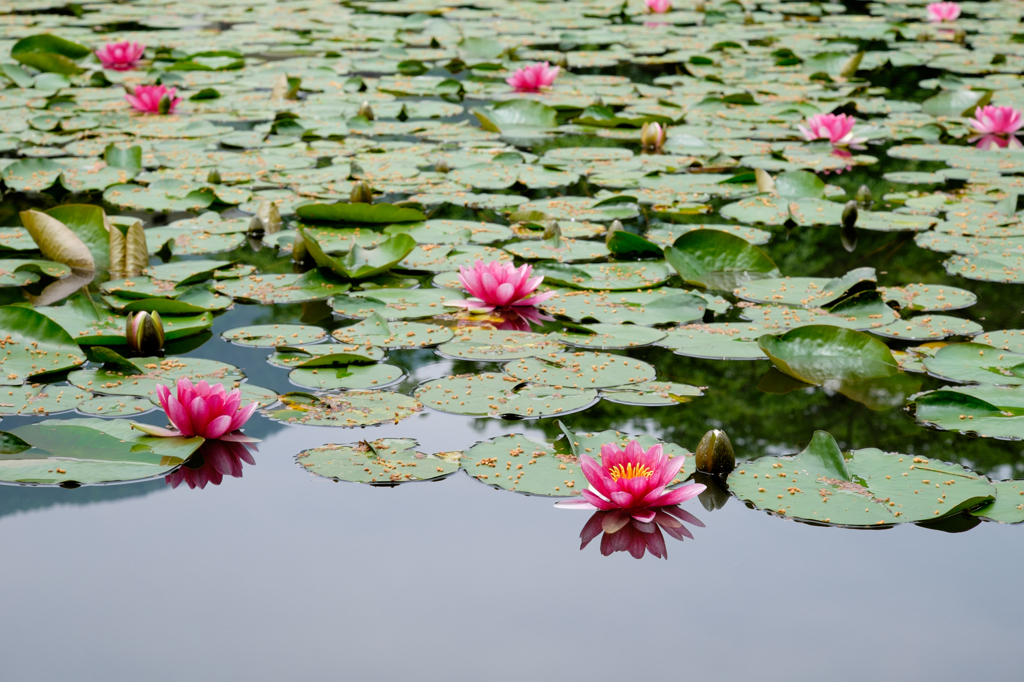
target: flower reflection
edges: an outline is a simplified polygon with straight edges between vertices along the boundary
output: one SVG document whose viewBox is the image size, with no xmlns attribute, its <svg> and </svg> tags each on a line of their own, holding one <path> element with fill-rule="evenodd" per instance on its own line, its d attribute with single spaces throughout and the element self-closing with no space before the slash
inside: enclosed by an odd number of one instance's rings
<svg viewBox="0 0 1024 682">
<path fill-rule="evenodd" d="M 494 318 L 494 325 L 496 329 L 501 330 L 531 332 L 533 324 L 541 325 L 546 321 L 555 319 L 530 306 L 511 310 L 496 311 Z"/>
<path fill-rule="evenodd" d="M 704 527 L 703 523 L 695 516 L 677 506 L 659 507 L 650 521 L 644 522 L 632 517 L 629 513 L 619 510 L 594 512 L 580 533 L 582 550 L 599 535 L 602 535 L 600 546 L 602 555 L 609 556 L 616 552 L 627 552 L 635 558 L 640 560 L 647 551 L 655 557 L 667 559 L 667 546 L 663 531 L 676 540 L 694 539 L 692 533 L 684 526 L 684 522 L 699 527 Z"/>
<path fill-rule="evenodd" d="M 204 489 L 208 484 L 220 485 L 225 475 L 232 477 L 241 478 L 243 474 L 243 464 L 255 465 L 255 461 L 248 447 L 244 443 L 218 440 L 207 440 L 200 447 L 178 470 L 166 476 L 165 480 L 173 489 L 184 483 L 191 489 L 199 488 Z M 255 446 L 251 445 L 252 450 L 256 450 Z"/>
</svg>

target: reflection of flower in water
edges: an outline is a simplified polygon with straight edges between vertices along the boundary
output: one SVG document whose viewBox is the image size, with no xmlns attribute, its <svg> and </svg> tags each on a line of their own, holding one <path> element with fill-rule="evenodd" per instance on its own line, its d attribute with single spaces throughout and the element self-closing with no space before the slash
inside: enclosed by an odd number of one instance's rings
<svg viewBox="0 0 1024 682">
<path fill-rule="evenodd" d="M 191 489 L 205 488 L 207 484 L 220 485 L 224 475 L 239 478 L 243 476 L 243 462 L 250 465 L 255 465 L 255 460 L 246 445 L 242 443 L 217 440 L 206 440 L 189 460 L 176 471 L 166 476 L 165 480 L 173 489 L 184 483 Z"/>
<path fill-rule="evenodd" d="M 849 150 L 840 148 L 833 148 L 831 155 L 843 159 L 847 159 L 852 158 L 853 154 Z M 829 170 L 822 170 L 821 172 L 826 175 L 833 173 L 837 175 L 853 169 L 853 164 L 848 164 L 846 167 Z"/>
<path fill-rule="evenodd" d="M 531 332 L 533 330 L 531 323 L 539 325 L 546 321 L 550 321 L 555 319 L 530 306 L 509 310 L 497 311 L 495 317 L 501 319 L 494 322 L 495 329 L 501 330 Z"/>
<path fill-rule="evenodd" d="M 677 506 L 658 508 L 651 521 L 645 522 L 639 521 L 628 513 L 620 510 L 595 512 L 581 531 L 581 550 L 599 535 L 603 535 L 601 541 L 601 553 L 605 556 L 624 551 L 639 559 L 647 552 L 658 558 L 667 558 L 667 545 L 662 531 L 682 542 L 685 538 L 694 539 L 692 533 L 682 524 L 685 522 L 698 527 L 704 527 L 703 523 L 693 515 Z"/>
</svg>

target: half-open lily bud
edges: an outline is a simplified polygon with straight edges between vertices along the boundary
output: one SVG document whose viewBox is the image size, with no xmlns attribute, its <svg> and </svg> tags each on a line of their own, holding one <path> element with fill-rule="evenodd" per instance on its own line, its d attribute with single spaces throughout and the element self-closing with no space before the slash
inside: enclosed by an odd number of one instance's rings
<svg viewBox="0 0 1024 682">
<path fill-rule="evenodd" d="M 353 185 L 350 195 L 350 203 L 362 203 L 373 204 L 373 193 L 369 185 L 364 181 L 359 181 Z"/>
<path fill-rule="evenodd" d="M 644 150 L 650 152 L 660 152 L 666 138 L 667 130 L 667 126 L 663 126 L 659 123 L 655 122 L 645 122 L 641 129 L 641 143 Z"/>
<path fill-rule="evenodd" d="M 208 174 L 207 179 L 207 183 L 212 184 L 222 184 L 222 179 L 220 174 L 217 169 L 212 169 Z"/>
<path fill-rule="evenodd" d="M 162 321 L 157 311 L 150 313 L 143 311 L 128 314 L 126 326 L 126 334 L 129 347 L 137 352 L 148 353 L 162 349 L 165 337 Z"/>
<path fill-rule="evenodd" d="M 282 226 L 282 221 L 277 204 L 273 201 L 266 198 L 260 200 L 256 213 L 251 220 L 248 228 L 249 232 L 261 231 L 266 235 L 273 234 L 280 231 Z"/>
<path fill-rule="evenodd" d="M 546 240 L 560 238 L 561 236 L 561 231 L 557 221 L 552 220 L 544 223 L 545 228 L 542 237 Z"/>
<path fill-rule="evenodd" d="M 605 240 L 606 240 L 606 244 L 610 241 L 612 237 L 615 232 L 623 231 L 625 229 L 621 221 L 617 220 L 613 220 L 609 227 L 607 228 Z"/>
<path fill-rule="evenodd" d="M 449 164 L 444 160 L 440 160 L 435 163 L 434 170 L 439 173 L 446 173 L 450 172 L 451 168 Z"/>
<path fill-rule="evenodd" d="M 709 473 L 722 474 L 731 472 L 735 467 L 735 455 L 730 441 L 725 431 L 714 429 L 705 434 L 698 445 L 695 454 L 695 462 L 697 470 Z"/>
<path fill-rule="evenodd" d="M 370 121 L 374 120 L 375 115 L 368 101 L 364 101 L 360 106 L 357 111 L 357 115 L 365 118 Z"/>
</svg>

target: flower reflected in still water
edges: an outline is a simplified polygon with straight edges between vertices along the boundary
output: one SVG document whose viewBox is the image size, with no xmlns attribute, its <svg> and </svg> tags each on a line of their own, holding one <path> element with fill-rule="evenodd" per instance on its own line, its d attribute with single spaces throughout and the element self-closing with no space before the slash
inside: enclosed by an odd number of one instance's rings
<svg viewBox="0 0 1024 682">
<path fill-rule="evenodd" d="M 191 489 L 203 489 L 209 484 L 220 485 L 224 476 L 241 478 L 243 474 L 243 464 L 256 465 L 249 448 L 256 450 L 254 444 L 247 447 L 245 443 L 216 440 L 207 440 L 200 447 L 179 469 L 165 477 L 166 483 L 175 488 L 184 483 Z"/>
<path fill-rule="evenodd" d="M 695 516 L 677 506 L 658 507 L 650 521 L 640 521 L 622 510 L 594 512 L 580 533 L 582 550 L 599 535 L 602 536 L 600 545 L 601 555 L 608 556 L 616 552 L 627 552 L 636 559 L 641 559 L 647 552 L 658 558 L 668 558 L 667 544 L 663 532 L 677 540 L 694 539 L 692 533 L 684 526 L 684 522 L 697 527 L 704 527 L 703 523 Z"/>
</svg>

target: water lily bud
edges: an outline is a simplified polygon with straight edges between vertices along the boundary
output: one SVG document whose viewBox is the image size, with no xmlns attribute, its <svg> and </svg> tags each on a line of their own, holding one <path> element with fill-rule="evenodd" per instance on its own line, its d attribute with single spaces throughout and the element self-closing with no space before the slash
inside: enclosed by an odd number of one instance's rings
<svg viewBox="0 0 1024 682">
<path fill-rule="evenodd" d="M 694 6 L 694 11 L 697 12 L 705 12 L 706 8 L 705 4 L 702 0 L 701 2 L 697 2 Z"/>
<path fill-rule="evenodd" d="M 730 440 L 725 432 L 715 428 L 705 434 L 698 445 L 695 454 L 695 464 L 699 471 L 718 474 L 731 472 L 735 467 L 735 455 Z"/>
<path fill-rule="evenodd" d="M 966 32 L 964 28 L 959 28 L 955 30 L 953 37 L 953 42 L 962 45 L 964 45 L 966 41 Z"/>
<path fill-rule="evenodd" d="M 752 13 L 748 9 L 744 14 L 744 22 L 743 20 L 744 25 L 754 25 L 755 21 Z"/>
<path fill-rule="evenodd" d="M 434 167 L 435 172 L 444 173 L 448 173 L 451 169 L 448 163 L 444 160 L 439 160 Z"/>
<path fill-rule="evenodd" d="M 557 66 L 566 69 L 569 67 L 568 60 L 566 53 L 560 53 L 552 59 L 552 63 Z"/>
<path fill-rule="evenodd" d="M 856 200 L 849 200 L 846 204 L 843 210 L 842 217 L 842 224 L 845 229 L 850 229 L 855 226 L 858 218 L 858 205 Z"/>
<path fill-rule="evenodd" d="M 870 207 L 873 201 L 873 197 L 870 188 L 866 185 L 861 185 L 856 193 L 855 198 L 860 207 L 866 209 Z"/>
<path fill-rule="evenodd" d="M 561 231 L 557 221 L 548 221 L 544 223 L 545 227 L 543 234 L 543 240 L 552 239 L 561 237 Z"/>
<path fill-rule="evenodd" d="M 357 116 L 363 117 L 370 121 L 374 120 L 375 117 L 371 107 L 368 101 L 364 101 L 360 106 L 357 112 Z"/>
<path fill-rule="evenodd" d="M 165 115 L 171 112 L 172 105 L 172 100 L 168 95 L 164 95 L 159 101 L 158 108 L 158 114 Z"/>
<path fill-rule="evenodd" d="M 222 180 L 221 176 L 218 170 L 214 169 L 209 172 L 206 182 L 210 184 L 221 184 Z"/>
<path fill-rule="evenodd" d="M 368 184 L 364 181 L 359 181 L 353 185 L 350 196 L 350 203 L 362 203 L 373 204 L 373 193 Z"/>
<path fill-rule="evenodd" d="M 150 313 L 143 311 L 129 313 L 126 324 L 126 335 L 128 344 L 135 352 L 149 353 L 161 350 L 164 344 L 165 336 L 161 318 L 157 311 Z"/>
<path fill-rule="evenodd" d="M 615 232 L 622 231 L 625 229 L 623 225 L 618 219 L 612 221 L 612 222 L 607 229 L 605 240 L 606 240 L 606 244 L 611 240 L 612 236 Z"/>
<path fill-rule="evenodd" d="M 306 259 L 308 252 L 304 240 L 300 234 L 297 234 L 293 242 L 292 251 L 292 260 L 297 263 L 300 263 Z"/>
<path fill-rule="evenodd" d="M 654 152 L 659 151 L 664 143 L 667 133 L 667 126 L 663 126 L 659 123 L 655 122 L 648 122 L 643 124 L 641 131 L 641 144 L 645 151 Z"/>
</svg>

